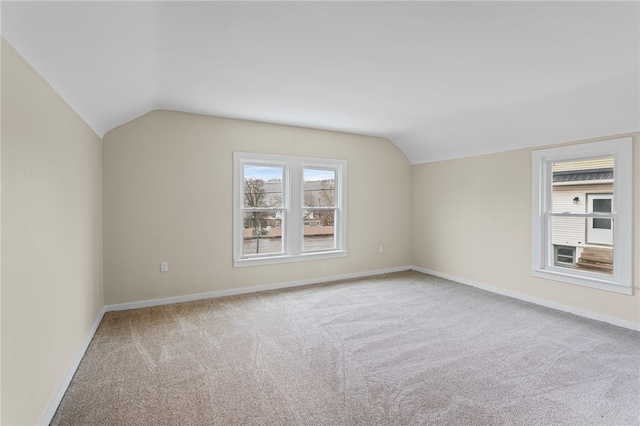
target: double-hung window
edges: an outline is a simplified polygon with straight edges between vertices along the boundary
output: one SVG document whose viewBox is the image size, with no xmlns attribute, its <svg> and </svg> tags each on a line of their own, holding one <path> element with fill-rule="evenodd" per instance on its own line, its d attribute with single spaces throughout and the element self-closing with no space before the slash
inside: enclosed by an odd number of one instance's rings
<svg viewBox="0 0 640 426">
<path fill-rule="evenodd" d="M 346 255 L 346 181 L 347 161 L 343 160 L 235 152 L 234 160 L 234 267 L 335 257 Z"/>
<path fill-rule="evenodd" d="M 630 137 L 612 140 L 532 151 L 532 276 L 628 294 L 632 294 L 632 141 Z"/>
</svg>

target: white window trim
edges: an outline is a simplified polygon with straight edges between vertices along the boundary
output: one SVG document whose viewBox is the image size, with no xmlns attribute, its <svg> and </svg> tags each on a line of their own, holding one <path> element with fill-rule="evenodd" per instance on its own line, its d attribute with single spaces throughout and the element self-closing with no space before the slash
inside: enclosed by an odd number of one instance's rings
<svg viewBox="0 0 640 426">
<path fill-rule="evenodd" d="M 234 152 L 233 249 L 234 267 L 240 267 L 342 257 L 347 255 L 346 239 L 347 229 L 347 160 L 238 152 Z M 244 199 L 243 189 L 244 181 L 244 165 L 250 163 L 279 165 L 284 167 L 283 194 L 283 204 L 284 216 L 281 227 L 283 231 L 283 243 L 284 253 L 247 257 L 243 257 L 243 222 L 242 215 Z M 303 251 L 303 244 L 304 232 L 302 171 L 308 167 L 331 169 L 336 170 L 336 181 L 334 198 L 336 215 L 334 231 L 336 249 L 309 251 Z"/>
<path fill-rule="evenodd" d="M 632 137 L 532 151 L 532 276 L 630 295 L 633 291 L 632 284 Z M 612 276 L 553 266 L 553 246 L 551 242 L 551 231 L 547 225 L 547 215 L 552 203 L 552 162 L 567 161 L 605 157 L 609 156 L 614 158 L 614 196 L 611 215 L 614 220 L 614 249 L 613 272 Z"/>
</svg>

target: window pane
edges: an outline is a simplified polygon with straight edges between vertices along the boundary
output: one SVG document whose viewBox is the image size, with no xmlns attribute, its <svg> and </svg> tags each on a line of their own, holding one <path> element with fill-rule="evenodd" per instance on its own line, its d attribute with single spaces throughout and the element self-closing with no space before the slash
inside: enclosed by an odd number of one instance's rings
<svg viewBox="0 0 640 426">
<path fill-rule="evenodd" d="M 283 252 L 282 235 L 282 227 L 283 211 L 281 210 L 266 212 L 244 212 L 243 247 L 243 256 L 247 256 L 261 254 L 274 254 Z"/>
<path fill-rule="evenodd" d="M 283 174 L 284 168 L 279 166 L 262 166 L 244 165 L 244 207 L 279 207 L 283 206 Z"/>
<path fill-rule="evenodd" d="M 578 257 L 576 264 L 576 269 L 608 275 L 613 275 L 613 247 L 604 247 L 586 246 Z"/>
<path fill-rule="evenodd" d="M 334 230 L 335 214 L 334 210 L 325 211 L 311 210 L 304 210 L 303 233 L 303 250 L 307 251 L 312 250 L 317 250 L 334 249 L 335 245 Z"/>
<path fill-rule="evenodd" d="M 552 217 L 551 220 L 551 241 L 553 245 L 565 246 L 570 248 L 584 245 L 586 240 L 586 218 L 568 217 Z"/>
<path fill-rule="evenodd" d="M 598 229 L 590 225 L 591 219 L 572 217 L 551 217 L 551 243 L 555 246 L 553 251 L 554 257 L 552 261 L 555 266 L 566 267 L 574 267 L 578 270 L 613 275 L 613 248 L 607 245 L 612 241 L 612 231 L 608 229 Z M 607 221 L 612 221 L 612 219 L 601 219 Z M 575 250 L 575 254 L 571 253 Z"/>
<path fill-rule="evenodd" d="M 303 187 L 304 194 L 303 205 L 306 207 L 335 207 L 335 189 L 336 171 L 330 169 L 304 168 L 303 173 L 304 189 Z"/>
<path fill-rule="evenodd" d="M 553 163 L 552 212 L 563 212 L 584 213 L 589 211 L 600 212 L 611 212 L 611 199 L 593 200 L 593 206 L 589 205 L 591 200 L 587 199 L 587 194 L 598 192 L 613 192 L 614 166 L 614 157 L 605 157 L 596 159 L 561 162 Z M 596 210 L 600 208 L 604 210 Z"/>
</svg>

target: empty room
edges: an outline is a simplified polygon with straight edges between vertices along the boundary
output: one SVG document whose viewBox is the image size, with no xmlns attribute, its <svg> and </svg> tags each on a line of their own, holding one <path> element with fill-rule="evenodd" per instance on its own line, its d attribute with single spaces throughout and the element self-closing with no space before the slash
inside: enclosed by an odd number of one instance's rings
<svg viewBox="0 0 640 426">
<path fill-rule="evenodd" d="M 640 425 L 640 2 L 486 2 L 480 1 L 354 2 L 1 1 L 0 270 L 0 425 Z"/>
</svg>

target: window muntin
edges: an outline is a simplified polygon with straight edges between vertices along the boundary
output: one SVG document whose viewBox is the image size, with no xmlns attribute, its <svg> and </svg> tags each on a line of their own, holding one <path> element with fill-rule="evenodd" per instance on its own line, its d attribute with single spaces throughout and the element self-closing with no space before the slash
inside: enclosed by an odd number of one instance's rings
<svg viewBox="0 0 640 426">
<path fill-rule="evenodd" d="M 244 266 L 253 264 L 276 263 L 307 259 L 346 256 L 346 161 L 314 158 L 242 153 L 234 153 L 234 266 Z"/>
<path fill-rule="evenodd" d="M 631 137 L 614 140 L 533 151 L 532 158 L 532 275 L 539 277 L 623 293 L 631 295 L 631 246 L 631 182 L 632 178 L 631 161 Z M 576 248 L 575 268 L 569 268 L 564 264 L 558 264 L 555 246 L 560 245 Z M 594 231 L 610 233 L 609 241 L 601 233 L 597 242 L 588 240 L 595 235 Z M 562 193 L 571 197 L 560 198 L 557 194 Z M 593 200 L 611 200 L 599 202 L 593 204 Z"/>
<path fill-rule="evenodd" d="M 248 212 L 245 211 L 243 217 L 243 257 L 257 256 L 261 255 L 283 253 L 283 243 L 281 229 L 276 222 L 277 218 L 284 217 L 284 210 L 269 211 L 252 210 Z"/>
</svg>

